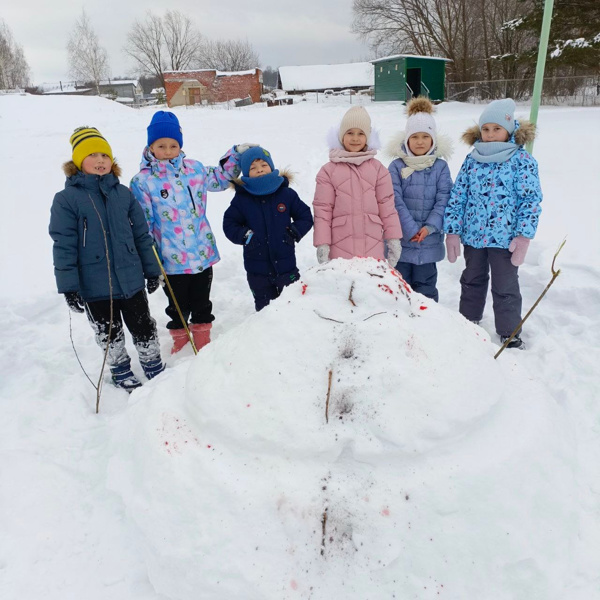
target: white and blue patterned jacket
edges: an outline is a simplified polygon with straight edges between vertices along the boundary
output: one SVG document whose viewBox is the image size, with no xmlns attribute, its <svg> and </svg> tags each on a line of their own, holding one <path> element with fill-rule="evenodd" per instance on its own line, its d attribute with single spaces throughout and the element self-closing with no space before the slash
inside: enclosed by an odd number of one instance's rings
<svg viewBox="0 0 600 600">
<path fill-rule="evenodd" d="M 228 188 L 232 179 L 240 174 L 240 155 L 233 146 L 221 159 L 218 167 L 205 166 L 200 162 L 185 158 L 183 151 L 174 160 L 166 161 L 157 160 L 147 146 L 144 151 L 139 173 L 131 181 L 130 188 L 144 210 L 150 232 L 158 248 L 161 259 L 167 274 L 192 274 L 201 272 L 217 263 L 220 259 L 214 235 L 206 216 L 207 191 L 218 192 Z"/>
<path fill-rule="evenodd" d="M 506 162 L 478 162 L 470 153 L 466 158 L 456 179 L 445 211 L 443 231 L 447 234 L 458 234 L 463 244 L 478 248 L 494 247 L 507 249 L 512 239 L 521 236 L 532 239 L 535 235 L 541 211 L 542 192 L 539 179 L 537 162 L 522 146 L 533 138 L 536 132 L 533 124 L 523 120 L 517 127 L 509 140 L 520 146 Z M 471 145 L 480 139 L 479 127 L 475 126 L 466 131 L 462 140 Z"/>
</svg>

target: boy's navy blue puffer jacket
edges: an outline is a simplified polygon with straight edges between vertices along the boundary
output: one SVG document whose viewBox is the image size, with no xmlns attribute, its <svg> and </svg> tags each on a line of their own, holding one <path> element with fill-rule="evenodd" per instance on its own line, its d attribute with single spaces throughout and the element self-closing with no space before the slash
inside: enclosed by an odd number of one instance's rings
<svg viewBox="0 0 600 600">
<path fill-rule="evenodd" d="M 242 185 L 235 181 L 236 194 L 224 215 L 223 226 L 224 233 L 231 242 L 244 246 L 244 266 L 247 272 L 258 275 L 280 275 L 296 270 L 295 244 L 313 227 L 313 219 L 310 209 L 289 186 L 288 177 L 284 176 L 282 185 L 274 193 L 263 195 L 255 195 L 248 192 Z M 249 243 L 245 244 L 247 231 L 252 229 L 253 235 Z"/>
</svg>

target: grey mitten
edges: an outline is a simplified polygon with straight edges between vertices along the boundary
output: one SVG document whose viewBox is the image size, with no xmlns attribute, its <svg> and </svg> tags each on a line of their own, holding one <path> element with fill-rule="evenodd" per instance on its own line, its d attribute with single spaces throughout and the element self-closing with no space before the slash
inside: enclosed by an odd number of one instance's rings
<svg viewBox="0 0 600 600">
<path fill-rule="evenodd" d="M 399 239 L 390 239 L 386 241 L 388 255 L 387 259 L 389 264 L 392 268 L 395 268 L 400 259 L 401 253 L 401 243 Z"/>
<path fill-rule="evenodd" d="M 326 244 L 321 245 L 317 246 L 317 257 L 319 264 L 323 264 L 329 260 L 330 245 Z"/>
</svg>

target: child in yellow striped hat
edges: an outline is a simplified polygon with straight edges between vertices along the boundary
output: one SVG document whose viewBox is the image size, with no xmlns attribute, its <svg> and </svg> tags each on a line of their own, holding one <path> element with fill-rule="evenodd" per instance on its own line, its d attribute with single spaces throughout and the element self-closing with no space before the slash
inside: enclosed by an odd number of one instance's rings
<svg viewBox="0 0 600 600">
<path fill-rule="evenodd" d="M 150 315 L 145 287 L 150 294 L 159 287 L 160 268 L 154 256 L 151 238 L 143 211 L 130 190 L 118 182 L 121 170 L 115 161 L 109 143 L 95 127 L 80 127 L 71 135 L 72 159 L 62 166 L 67 178 L 64 189 L 56 194 L 52 205 L 49 232 L 54 242 L 53 251 L 55 274 L 58 292 L 63 294 L 70 309 L 78 313 L 86 312 L 99 346 L 104 350 L 108 347 L 107 359 L 115 385 L 129 392 L 142 385 L 131 369 L 131 361 L 126 349 L 123 328 L 123 320 L 131 334 L 145 375 L 149 380 L 162 372 L 165 366 L 161 358 L 155 320 Z"/>
</svg>

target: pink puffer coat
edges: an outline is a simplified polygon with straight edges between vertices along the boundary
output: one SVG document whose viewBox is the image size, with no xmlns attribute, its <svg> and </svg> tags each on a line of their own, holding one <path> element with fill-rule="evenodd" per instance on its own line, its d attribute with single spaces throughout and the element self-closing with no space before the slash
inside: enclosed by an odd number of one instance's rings
<svg viewBox="0 0 600 600">
<path fill-rule="evenodd" d="M 394 204 L 394 193 L 390 174 L 386 167 L 374 158 L 375 151 L 351 153 L 340 150 L 331 150 L 330 155 L 332 161 L 323 166 L 317 175 L 315 195 L 313 203 L 314 219 L 314 247 L 324 244 L 330 245 L 329 258 L 372 257 L 384 260 L 384 240 L 400 239 L 402 235 L 399 217 Z"/>
</svg>

